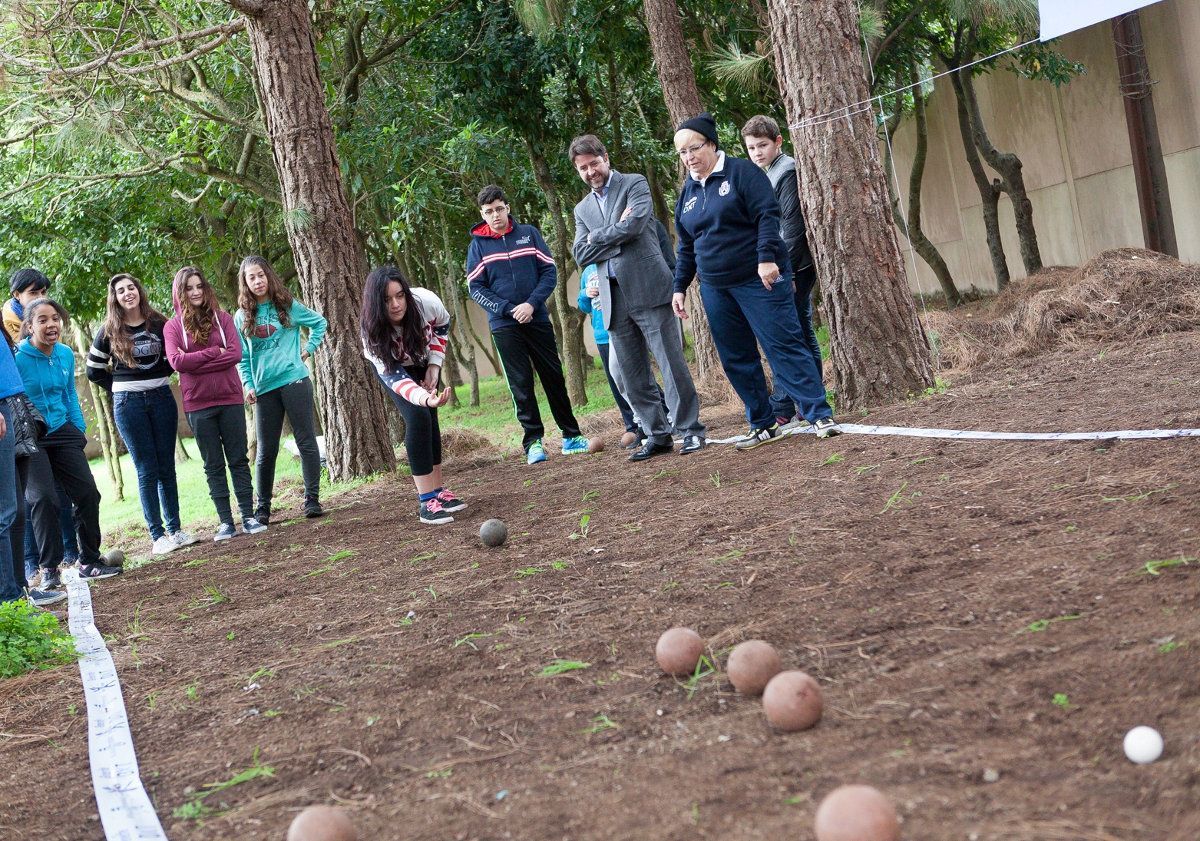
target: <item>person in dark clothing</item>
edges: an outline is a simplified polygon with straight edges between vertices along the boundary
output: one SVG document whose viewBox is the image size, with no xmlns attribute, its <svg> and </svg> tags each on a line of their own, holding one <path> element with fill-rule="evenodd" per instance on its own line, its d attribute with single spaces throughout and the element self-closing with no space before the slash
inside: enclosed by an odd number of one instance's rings
<svg viewBox="0 0 1200 841">
<path fill-rule="evenodd" d="M 694 276 L 700 276 L 701 297 L 723 369 L 746 408 L 751 431 L 735 446 L 746 450 L 779 438 L 779 431 L 772 411 L 758 349 L 760 343 L 778 383 L 799 406 L 800 413 L 815 426 L 819 438 L 839 433 L 825 391 L 803 339 L 792 293 L 789 256 L 779 233 L 779 206 L 765 173 L 749 161 L 727 157 L 719 148 L 715 120 L 706 112 L 681 124 L 673 142 L 689 174 L 680 190 L 675 216 L 678 244 L 672 304 L 677 316 L 686 318 L 686 291 Z"/>
<path fill-rule="evenodd" d="M 743 127 L 741 134 L 750 159 L 764 170 L 770 180 L 780 206 L 781 236 L 788 251 L 792 270 L 795 301 L 804 341 L 817 368 L 816 377 L 821 378 L 821 353 L 812 322 L 812 291 L 816 281 L 816 270 L 806 235 L 806 226 L 799 200 L 795 160 L 782 151 L 783 139 L 777 123 L 766 115 L 753 116 Z M 771 405 L 781 430 L 806 425 L 807 421 L 797 415 L 795 403 L 777 384 L 771 396 Z"/>
<path fill-rule="evenodd" d="M 489 325 L 513 399 L 518 419 L 524 431 L 523 445 L 529 465 L 547 460 L 543 442 L 544 430 L 534 390 L 534 371 L 542 383 L 552 414 L 563 435 L 562 454 L 570 455 L 587 453 L 587 445 L 571 407 L 553 330 L 546 305 L 557 281 L 556 265 L 538 228 L 512 220 L 506 196 L 501 188 L 492 184 L 482 189 L 476 198 L 484 221 L 472 228 L 466 267 L 470 296 L 488 313 Z"/>
</svg>

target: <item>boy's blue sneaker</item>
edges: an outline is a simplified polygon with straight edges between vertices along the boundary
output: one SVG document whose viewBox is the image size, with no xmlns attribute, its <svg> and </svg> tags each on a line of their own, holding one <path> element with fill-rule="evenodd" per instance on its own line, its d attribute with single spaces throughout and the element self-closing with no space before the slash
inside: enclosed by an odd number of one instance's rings
<svg viewBox="0 0 1200 841">
<path fill-rule="evenodd" d="M 540 439 L 534 441 L 529 447 L 526 452 L 527 456 L 527 464 L 531 465 L 542 462 L 547 461 L 547 455 Z"/>
<path fill-rule="evenodd" d="M 579 436 L 564 439 L 561 452 L 565 455 L 584 454 L 588 453 L 588 441 L 585 437 Z"/>
</svg>

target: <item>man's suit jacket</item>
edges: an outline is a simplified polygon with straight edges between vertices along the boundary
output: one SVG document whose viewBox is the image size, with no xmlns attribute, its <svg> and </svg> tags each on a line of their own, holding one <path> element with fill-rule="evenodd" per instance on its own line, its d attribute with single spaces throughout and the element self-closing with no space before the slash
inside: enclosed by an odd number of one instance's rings
<svg viewBox="0 0 1200 841">
<path fill-rule="evenodd" d="M 646 179 L 637 174 L 623 174 L 613 170 L 604 210 L 590 191 L 574 208 L 576 230 L 573 248 L 574 259 L 581 267 L 595 262 L 598 267 L 600 305 L 606 330 L 611 325 L 611 276 L 616 278 L 628 307 L 636 311 L 670 303 L 673 289 L 673 274 L 664 257 L 656 228 L 651 197 Z M 626 208 L 633 208 L 625 221 L 619 221 Z"/>
</svg>

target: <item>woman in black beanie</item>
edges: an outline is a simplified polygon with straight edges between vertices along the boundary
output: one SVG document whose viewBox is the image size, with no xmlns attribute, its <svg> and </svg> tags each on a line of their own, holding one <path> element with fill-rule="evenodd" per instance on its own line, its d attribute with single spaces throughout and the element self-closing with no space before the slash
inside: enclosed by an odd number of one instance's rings
<svg viewBox="0 0 1200 841">
<path fill-rule="evenodd" d="M 758 351 L 760 343 L 772 369 L 777 385 L 794 400 L 801 415 L 814 426 L 819 438 L 839 433 L 821 381 L 811 374 L 816 369 L 805 341 L 795 307 L 788 253 L 780 235 L 780 210 L 769 180 L 760 168 L 746 160 L 728 157 L 720 150 L 716 125 L 710 113 L 703 113 L 680 124 L 673 141 L 687 172 L 676 207 L 677 257 L 672 305 L 679 318 L 686 318 L 686 291 L 694 276 L 699 276 L 702 301 L 723 369 L 744 404 L 751 431 L 736 446 L 748 450 L 780 437 Z"/>
</svg>

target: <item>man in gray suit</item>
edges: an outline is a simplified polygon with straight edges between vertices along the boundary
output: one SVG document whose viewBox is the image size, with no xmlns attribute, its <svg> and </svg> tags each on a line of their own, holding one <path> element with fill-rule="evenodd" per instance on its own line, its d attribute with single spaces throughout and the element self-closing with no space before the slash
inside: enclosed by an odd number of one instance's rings
<svg viewBox="0 0 1200 841">
<path fill-rule="evenodd" d="M 605 147 L 595 135 L 583 135 L 572 141 L 567 155 L 590 191 L 574 208 L 576 231 L 572 253 L 580 267 L 596 262 L 598 283 L 588 294 L 597 298 L 610 339 L 611 352 L 616 356 L 627 400 L 648 435 L 643 445 L 629 459 L 638 462 L 673 450 L 671 426 L 659 400 L 651 366 L 651 353 L 658 364 L 663 377 L 663 388 L 675 429 L 683 435 L 682 455 L 704 448 L 706 431 L 699 419 L 699 400 L 683 354 L 681 328 L 670 307 L 674 279 L 663 256 L 654 225 L 649 187 L 644 176 L 625 174 L 612 170 Z"/>
</svg>

